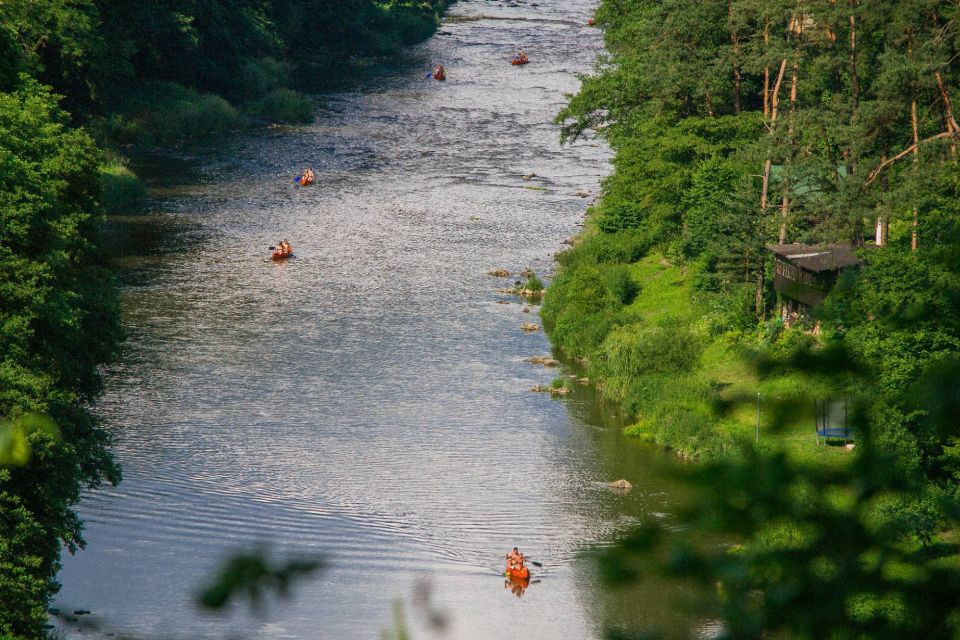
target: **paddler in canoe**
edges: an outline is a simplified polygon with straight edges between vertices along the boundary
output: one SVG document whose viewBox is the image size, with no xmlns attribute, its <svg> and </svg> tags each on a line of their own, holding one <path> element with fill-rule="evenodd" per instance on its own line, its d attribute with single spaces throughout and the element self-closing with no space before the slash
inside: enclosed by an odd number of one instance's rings
<svg viewBox="0 0 960 640">
<path fill-rule="evenodd" d="M 529 578 L 529 571 L 525 566 L 525 557 L 515 546 L 512 551 L 506 554 L 506 566 L 505 575 L 515 579 L 524 580 Z"/>
<path fill-rule="evenodd" d="M 445 70 L 443 65 L 437 65 L 434 70 L 432 74 L 433 78 L 439 81 L 445 81 L 446 77 Z"/>
<path fill-rule="evenodd" d="M 521 49 L 512 60 L 512 65 L 524 65 L 529 62 L 529 58 L 527 53 L 522 49 Z"/>
<path fill-rule="evenodd" d="M 300 174 L 295 181 L 302 186 L 307 186 L 313 183 L 315 179 L 315 175 L 311 167 L 307 167 Z"/>
<path fill-rule="evenodd" d="M 281 260 L 290 257 L 293 253 L 293 249 L 286 239 L 277 244 L 273 251 L 272 256 L 273 260 Z"/>
</svg>

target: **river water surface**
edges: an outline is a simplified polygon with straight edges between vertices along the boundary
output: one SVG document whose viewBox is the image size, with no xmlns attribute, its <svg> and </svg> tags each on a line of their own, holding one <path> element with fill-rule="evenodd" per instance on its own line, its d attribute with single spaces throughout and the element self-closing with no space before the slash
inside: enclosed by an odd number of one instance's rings
<svg viewBox="0 0 960 640">
<path fill-rule="evenodd" d="M 620 436 L 616 420 L 601 419 L 589 387 L 562 401 L 528 391 L 562 373 L 523 362 L 550 349 L 543 333 L 522 333 L 521 323 L 540 321 L 517 300 L 495 290 L 513 283 L 486 275 L 494 267 L 549 273 L 562 240 L 576 233 L 591 194 L 609 170 L 607 147 L 592 140 L 561 148 L 553 118 L 602 48 L 600 31 L 585 26 L 594 4 L 589 0 L 558 0 L 521 4 L 464 0 L 453 6 L 439 34 L 354 86 L 320 96 L 318 121 L 304 128 L 255 130 L 190 157 L 151 161 L 152 211 L 111 224 L 121 244 L 124 318 L 129 339 L 123 359 L 109 370 L 100 412 L 118 439 L 116 452 L 126 471 L 122 485 L 87 495 L 81 507 L 89 548 L 65 560 L 58 606 L 90 609 L 109 632 L 147 638 L 372 638 L 391 625 L 394 602 L 402 602 L 415 638 L 433 636 L 419 595 L 430 584 L 430 609 L 444 615 L 443 638 L 491 638 L 519 632 L 529 638 L 591 638 L 654 605 L 650 601 L 618 606 L 599 588 L 582 550 L 607 543 L 636 518 L 670 512 L 670 494 L 646 463 L 655 455 Z M 199 614 L 190 602 L 197 588 L 227 553 L 265 544 L 277 555 L 322 554 L 330 566 L 298 587 L 290 600 L 270 603 L 259 616 L 239 608 L 222 617 Z M 544 565 L 519 599 L 500 578 L 503 554 L 514 545 Z M 270 262 L 267 246 L 289 237 L 297 257 L 283 264 Z M 296 188 L 291 177 L 307 163 L 318 173 L 315 187 Z M 612 494 L 605 484 L 624 475 L 637 486 L 627 495 Z M 532 64 L 517 68 L 507 63 L 520 45 L 530 52 Z M 423 78 L 435 62 L 448 68 L 446 84 Z"/>
</svg>

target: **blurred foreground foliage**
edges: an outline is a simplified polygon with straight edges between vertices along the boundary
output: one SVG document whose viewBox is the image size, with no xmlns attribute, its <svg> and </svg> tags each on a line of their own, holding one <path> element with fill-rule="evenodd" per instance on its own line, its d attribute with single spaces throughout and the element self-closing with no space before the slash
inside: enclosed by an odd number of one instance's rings
<svg viewBox="0 0 960 640">
<path fill-rule="evenodd" d="M 605 583 L 615 587 L 633 583 L 651 573 L 691 582 L 706 598 L 671 605 L 688 609 L 705 624 L 714 623 L 717 638 L 849 639 L 960 638 L 960 568 L 954 536 L 960 517 L 960 504 L 955 493 L 932 486 L 879 444 L 883 410 L 876 395 L 866 392 L 857 399 L 850 419 L 858 438 L 849 464 L 832 468 L 795 460 L 780 451 L 745 448 L 742 456 L 705 462 L 668 471 L 690 486 L 692 498 L 679 515 L 680 527 L 653 523 L 638 527 L 600 558 Z M 929 428 L 955 439 L 960 433 L 958 420 L 960 369 L 955 362 L 918 384 L 917 395 L 925 400 Z M 808 366 L 835 369 L 844 365 L 842 353 L 808 354 Z M 662 638 L 663 629 L 642 629 L 634 636 L 611 630 L 610 638 Z M 857 376 L 856 367 L 847 361 L 845 370 Z M 692 629 L 689 636 L 699 636 L 702 630 Z M 757 366 L 776 366 L 767 360 Z M 772 428 L 783 428 L 781 419 Z"/>
<path fill-rule="evenodd" d="M 209 584 L 201 590 L 197 597 L 198 604 L 204 608 L 212 610 L 220 610 L 242 598 L 246 598 L 255 609 L 259 609 L 262 605 L 264 598 L 271 593 L 281 597 L 289 597 L 293 583 L 319 572 L 325 567 L 320 558 L 310 557 L 297 558 L 279 562 L 270 558 L 264 549 L 236 553 L 225 561 Z"/>
</svg>

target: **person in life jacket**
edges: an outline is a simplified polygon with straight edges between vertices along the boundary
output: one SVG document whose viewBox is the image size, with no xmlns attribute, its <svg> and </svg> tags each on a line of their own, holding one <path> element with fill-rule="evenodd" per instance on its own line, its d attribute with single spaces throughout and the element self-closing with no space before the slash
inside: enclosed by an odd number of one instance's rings
<svg viewBox="0 0 960 640">
<path fill-rule="evenodd" d="M 523 568 L 524 564 L 524 556 L 515 546 L 510 553 L 506 554 L 507 568 L 508 571 L 513 570 L 519 570 Z"/>
</svg>

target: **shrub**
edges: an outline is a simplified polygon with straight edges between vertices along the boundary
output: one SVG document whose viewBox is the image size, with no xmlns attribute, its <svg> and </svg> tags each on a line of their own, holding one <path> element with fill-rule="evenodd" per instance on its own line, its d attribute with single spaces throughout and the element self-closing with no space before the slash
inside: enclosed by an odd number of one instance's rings
<svg viewBox="0 0 960 640">
<path fill-rule="evenodd" d="M 297 124 L 305 124 L 311 122 L 314 117 L 314 108 L 312 104 L 303 94 L 287 89 L 279 88 L 272 91 L 250 105 L 247 110 L 253 115 L 275 122 Z"/>
<path fill-rule="evenodd" d="M 699 339 L 686 327 L 644 326 L 638 322 L 613 329 L 605 339 L 598 353 L 594 374 L 603 377 L 637 377 L 650 373 L 673 373 L 690 371 L 699 361 L 703 348 Z"/>
<path fill-rule="evenodd" d="M 647 232 L 642 229 L 633 229 L 610 234 L 600 233 L 584 236 L 578 244 L 570 249 L 559 254 L 557 258 L 561 265 L 570 266 L 581 263 L 590 264 L 630 264 L 639 260 L 646 255 L 652 245 Z"/>
<path fill-rule="evenodd" d="M 606 286 L 615 297 L 624 305 L 631 303 L 639 292 L 640 288 L 632 276 L 629 269 L 626 265 L 613 265 L 602 270 Z"/>
<path fill-rule="evenodd" d="M 189 139 L 232 130 L 240 126 L 240 119 L 235 108 L 223 98 L 210 94 L 202 94 L 176 83 L 156 81 L 146 81 L 126 90 L 122 103 L 118 108 L 119 115 L 101 123 L 100 132 L 108 134 L 121 134 L 131 142 L 149 145 L 174 143 Z"/>
<path fill-rule="evenodd" d="M 641 228 L 645 220 L 644 212 L 641 206 L 633 202 L 621 201 L 614 204 L 602 207 L 598 210 L 598 214 L 595 219 L 597 227 L 604 233 L 614 233 L 625 230 Z"/>
<path fill-rule="evenodd" d="M 289 73 L 286 65 L 270 57 L 265 57 L 255 60 L 248 60 L 237 69 L 231 80 L 230 95 L 239 99 L 247 100 L 265 95 L 287 83 Z"/>
<path fill-rule="evenodd" d="M 535 273 L 531 273 L 527 280 L 525 287 L 528 290 L 532 292 L 540 292 L 544 290 L 545 286 L 543 282 Z"/>
<path fill-rule="evenodd" d="M 603 340 L 610 328 L 616 323 L 623 304 L 610 290 L 604 277 L 597 267 L 583 265 L 572 269 L 566 269 L 559 274 L 547 292 L 541 314 L 555 344 L 574 357 L 587 357 Z"/>
<path fill-rule="evenodd" d="M 141 180 L 128 168 L 124 159 L 118 157 L 110 160 L 102 165 L 99 170 L 99 180 L 101 191 L 101 203 L 105 212 L 109 214 L 114 214 L 134 212 L 140 209 L 146 196 L 146 191 Z"/>
<path fill-rule="evenodd" d="M 637 437 L 659 445 L 669 447 L 679 452 L 685 457 L 700 459 L 719 459 L 731 453 L 735 446 L 732 440 L 728 436 L 717 429 L 715 420 L 707 413 L 686 407 L 666 406 L 661 405 L 638 422 L 623 430 L 626 435 Z"/>
</svg>

